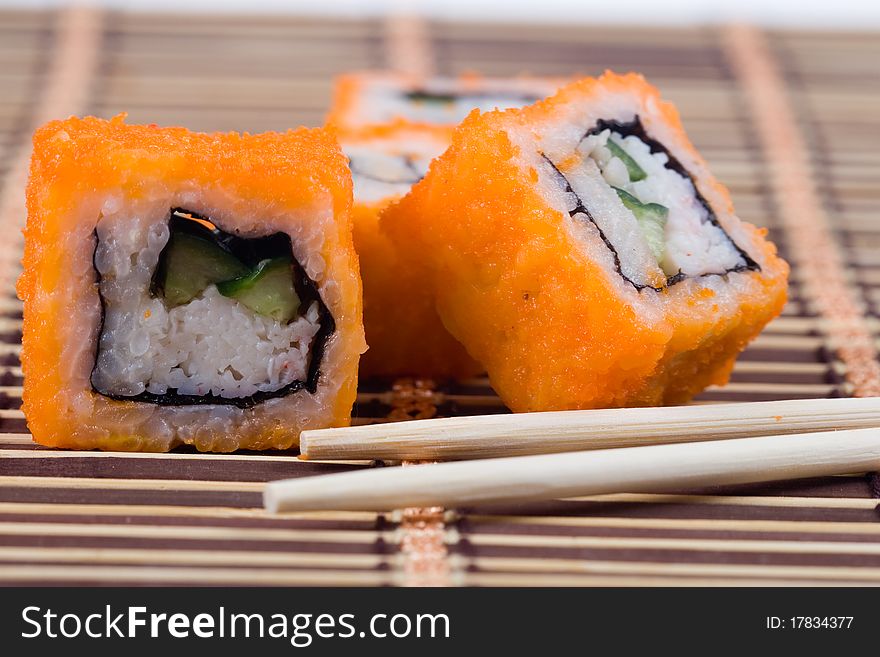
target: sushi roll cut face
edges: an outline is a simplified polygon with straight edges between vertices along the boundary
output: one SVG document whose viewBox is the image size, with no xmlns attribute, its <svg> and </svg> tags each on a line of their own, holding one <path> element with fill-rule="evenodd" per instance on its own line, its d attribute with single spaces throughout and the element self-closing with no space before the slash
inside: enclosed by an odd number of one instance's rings
<svg viewBox="0 0 880 657">
<path fill-rule="evenodd" d="M 337 79 L 333 109 L 327 122 L 346 128 L 383 124 L 400 120 L 431 125 L 456 125 L 474 109 L 485 111 L 525 106 L 552 94 L 559 82 L 544 78 L 484 78 L 476 76 L 422 78 L 400 74 L 362 73 L 343 76 Z"/>
<path fill-rule="evenodd" d="M 577 229 L 588 223 L 602 239 L 603 245 L 613 256 L 615 272 L 637 290 L 650 287 L 658 292 L 687 279 L 760 269 L 759 265 L 738 245 L 721 224 L 713 208 L 695 185 L 692 175 L 662 143 L 648 134 L 639 115 L 624 111 L 625 120 L 599 120 L 582 135 L 572 149 L 569 142 L 557 143 L 560 134 L 550 127 L 536 163 L 545 175 L 542 181 L 549 195 L 563 194 L 565 208 Z"/>
<path fill-rule="evenodd" d="M 446 331 L 436 311 L 424 264 L 396 248 L 382 229 L 382 214 L 409 191 L 427 172 L 430 162 L 448 147 L 452 130 L 444 126 L 428 126 L 396 122 L 391 124 L 341 131 L 340 142 L 349 161 L 354 187 L 354 232 L 363 283 L 364 322 L 369 349 L 360 360 L 361 376 L 425 376 L 439 379 L 474 376 L 482 367 L 469 357 L 463 346 Z"/>
<path fill-rule="evenodd" d="M 788 268 L 760 231 L 736 217 L 728 194 L 687 139 L 676 112 L 641 76 L 608 74 L 575 82 L 545 101 L 526 108 L 469 117 L 457 131 L 451 147 L 387 220 L 389 232 L 430 264 L 439 310 L 446 326 L 486 368 L 497 391 L 513 410 L 543 410 L 683 402 L 710 384 L 725 383 L 737 354 L 783 306 Z"/>
<path fill-rule="evenodd" d="M 181 208 L 132 216 L 126 207 L 102 214 L 96 228 L 97 242 L 94 260 L 103 312 L 96 362 L 90 379 L 96 392 L 124 401 L 138 400 L 165 405 L 224 404 L 246 407 L 305 388 L 315 393 L 324 343 L 335 330 L 334 320 L 309 277 L 293 256 L 291 237 L 282 231 L 261 237 L 242 237 L 222 230 L 205 217 Z"/>
<path fill-rule="evenodd" d="M 43 444 L 87 448 L 165 450 L 179 444 L 192 444 L 203 450 L 286 448 L 296 444 L 301 429 L 347 423 L 355 393 L 357 361 L 363 347 L 359 281 L 351 236 L 350 185 L 344 158 L 332 138 L 321 130 L 250 136 L 195 134 L 182 129 L 127 125 L 121 120 L 75 119 L 47 124 L 37 132 L 29 186 L 25 259 L 18 290 L 25 303 L 22 363 L 25 376 L 24 410 L 35 439 Z"/>
</svg>

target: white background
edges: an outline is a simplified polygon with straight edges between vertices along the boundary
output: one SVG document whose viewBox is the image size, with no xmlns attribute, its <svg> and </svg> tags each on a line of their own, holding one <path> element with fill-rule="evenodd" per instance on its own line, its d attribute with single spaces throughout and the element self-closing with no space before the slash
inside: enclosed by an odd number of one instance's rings
<svg viewBox="0 0 880 657">
<path fill-rule="evenodd" d="M 93 4 L 143 11 L 176 11 L 298 13 L 355 16 L 377 15 L 402 6 L 432 17 L 475 20 L 508 21 L 655 24 L 678 24 L 715 23 L 736 20 L 774 26 L 829 28 L 875 28 L 880 26 L 880 0 L 560 0 L 349 0 L 89 0 Z M 63 0 L 0 0 L 0 7 L 42 7 L 66 4 Z"/>
</svg>

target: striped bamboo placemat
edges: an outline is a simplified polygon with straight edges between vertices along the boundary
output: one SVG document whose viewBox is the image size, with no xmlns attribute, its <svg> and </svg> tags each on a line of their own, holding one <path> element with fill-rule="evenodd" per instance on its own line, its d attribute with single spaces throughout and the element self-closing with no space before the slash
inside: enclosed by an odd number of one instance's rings
<svg viewBox="0 0 880 657">
<path fill-rule="evenodd" d="M 186 451 L 160 455 L 52 451 L 32 444 L 19 406 L 22 381 L 18 360 L 21 314 L 12 289 L 21 252 L 22 192 L 33 126 L 51 117 L 88 113 L 106 116 L 128 111 L 130 121 L 181 124 L 197 130 L 265 130 L 320 123 L 328 104 L 332 75 L 351 69 L 394 68 L 420 72 L 553 75 L 596 74 L 607 68 L 641 71 L 678 105 L 691 136 L 720 179 L 730 186 L 740 216 L 767 228 L 793 267 L 790 303 L 783 314 L 743 353 L 728 387 L 707 389 L 696 403 L 876 394 L 880 380 L 876 350 L 880 299 L 880 82 L 873 73 L 880 54 L 878 35 L 763 31 L 744 26 L 698 29 L 428 23 L 406 15 L 373 20 L 132 14 L 91 10 L 0 12 L 0 477 L 0 583 L 56 584 L 305 585 L 587 585 L 880 584 L 880 484 L 876 478 L 859 476 L 659 495 L 628 495 L 465 509 L 402 509 L 381 513 L 323 513 L 268 516 L 260 508 L 262 484 L 269 480 L 371 466 L 367 463 L 304 463 L 285 453 L 209 455 Z M 483 377 L 456 382 L 366 380 L 362 382 L 354 417 L 358 424 L 416 417 L 507 412 Z"/>
</svg>

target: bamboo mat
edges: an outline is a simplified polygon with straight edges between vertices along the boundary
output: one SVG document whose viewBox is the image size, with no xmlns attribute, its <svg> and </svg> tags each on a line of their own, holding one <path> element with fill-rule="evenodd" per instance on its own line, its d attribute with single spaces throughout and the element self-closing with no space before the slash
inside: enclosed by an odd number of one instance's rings
<svg viewBox="0 0 880 657">
<path fill-rule="evenodd" d="M 427 23 L 401 16 L 381 20 L 147 15 L 77 10 L 57 12 L 0 12 L 0 315 L 0 584 L 325 585 L 625 585 L 880 584 L 880 484 L 875 477 L 852 476 L 661 495 L 628 495 L 466 509 L 403 509 L 381 514 L 341 512 L 268 516 L 260 509 L 263 481 L 364 467 L 367 463 L 301 463 L 288 453 L 205 455 L 187 451 L 160 455 L 52 451 L 33 445 L 20 410 L 21 374 L 18 361 L 21 313 L 12 289 L 21 248 L 22 188 L 33 125 L 54 115 L 129 113 L 129 121 L 180 124 L 198 130 L 263 130 L 320 124 L 328 103 L 333 75 L 347 70 L 388 67 L 444 74 L 478 71 L 487 75 L 600 73 L 604 68 L 641 71 L 678 105 L 692 139 L 731 190 L 740 216 L 767 228 L 793 266 L 790 302 L 782 315 L 744 352 L 727 387 L 706 390 L 697 403 L 875 394 L 878 382 L 876 347 L 880 282 L 880 81 L 874 73 L 880 50 L 878 35 L 763 31 L 745 27 L 693 29 Z M 355 411 L 356 423 L 415 417 L 507 412 L 483 378 L 453 382 L 363 380 Z"/>
</svg>

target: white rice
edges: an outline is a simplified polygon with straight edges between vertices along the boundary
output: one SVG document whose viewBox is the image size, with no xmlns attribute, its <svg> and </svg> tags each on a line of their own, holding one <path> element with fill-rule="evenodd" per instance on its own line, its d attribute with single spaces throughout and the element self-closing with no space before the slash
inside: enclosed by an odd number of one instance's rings
<svg viewBox="0 0 880 657">
<path fill-rule="evenodd" d="M 394 136 L 342 141 L 343 152 L 349 157 L 353 181 L 353 192 L 355 200 L 362 203 L 374 203 L 388 198 L 406 195 L 415 183 L 425 176 L 432 160 L 443 152 L 448 144 L 434 136 L 423 135 L 413 131 Z"/>
<path fill-rule="evenodd" d="M 606 130 L 586 138 L 577 148 L 580 153 L 591 158 L 584 161 L 588 168 L 593 160 L 601 167 L 604 180 L 608 185 L 624 189 L 643 203 L 657 203 L 669 209 L 665 230 L 665 246 L 663 260 L 659 263 L 666 275 L 671 276 L 680 272 L 687 276 L 699 276 L 712 273 L 722 274 L 746 263 L 721 228 L 709 221 L 707 209 L 698 201 L 695 189 L 691 181 L 665 166 L 669 159 L 665 152 L 652 153 L 649 146 L 633 134 L 627 137 Z M 643 180 L 631 182 L 625 165 L 605 146 L 610 137 L 648 174 Z M 617 211 L 632 213 L 616 198 Z"/>
<path fill-rule="evenodd" d="M 621 274 L 637 285 L 653 285 L 657 279 L 650 274 L 658 269 L 656 260 L 635 218 L 629 210 L 624 207 L 614 190 L 605 182 L 596 165 L 590 158 L 584 158 L 582 166 L 565 169 L 564 174 L 574 192 L 590 213 L 593 221 L 613 247 L 618 256 Z M 589 230 L 590 220 L 586 215 L 578 214 L 573 218 Z"/>
<path fill-rule="evenodd" d="M 366 84 L 361 91 L 359 114 L 352 123 L 356 125 L 387 123 L 402 118 L 415 123 L 441 124 L 454 125 L 459 123 L 474 109 L 486 111 L 524 106 L 553 93 L 559 85 L 550 80 L 537 78 L 482 78 L 476 79 L 435 77 L 416 83 L 393 76 L 387 78 L 372 76 L 365 79 Z M 438 99 L 411 97 L 412 92 L 438 96 Z"/>
<path fill-rule="evenodd" d="M 258 392 L 272 392 L 307 376 L 310 349 L 319 328 L 318 306 L 315 302 L 302 317 L 285 325 L 271 318 L 257 314 L 234 300 L 222 296 L 212 284 L 190 302 L 170 309 L 163 300 L 151 296 L 150 285 L 161 252 L 169 238 L 167 217 L 159 219 L 108 212 L 107 206 L 97 228 L 99 241 L 95 254 L 95 266 L 101 276 L 100 290 L 104 303 L 104 321 L 92 383 L 100 393 L 130 397 L 145 392 L 162 395 L 173 389 L 179 394 L 194 395 L 212 394 L 224 398 L 247 398 Z"/>
</svg>

